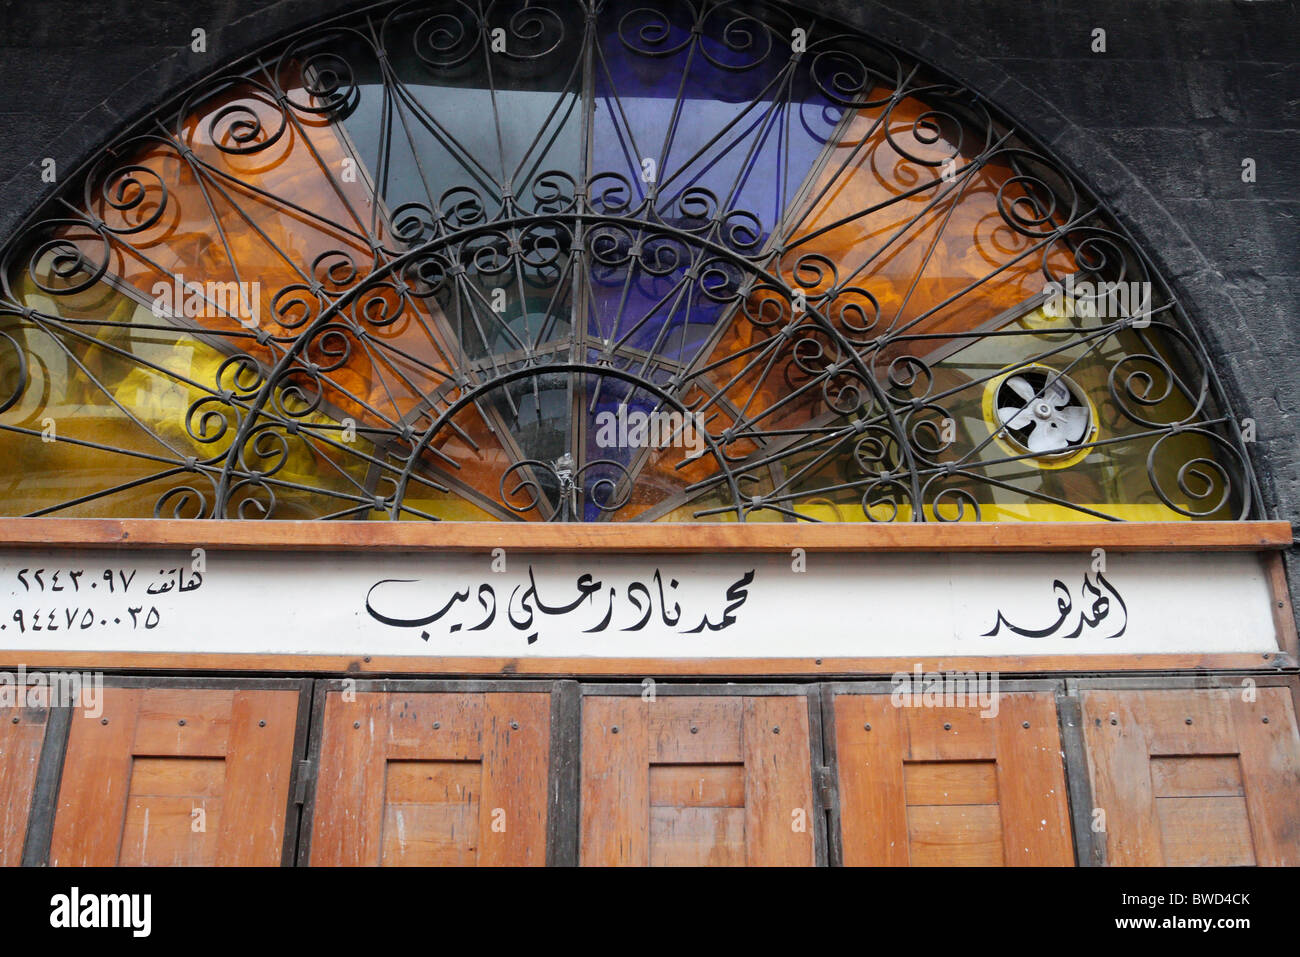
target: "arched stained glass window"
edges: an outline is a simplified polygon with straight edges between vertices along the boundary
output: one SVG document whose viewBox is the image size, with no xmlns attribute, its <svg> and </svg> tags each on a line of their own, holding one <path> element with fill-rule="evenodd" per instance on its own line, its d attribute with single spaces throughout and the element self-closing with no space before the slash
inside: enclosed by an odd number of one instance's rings
<svg viewBox="0 0 1300 957">
<path fill-rule="evenodd" d="M 973 93 L 884 45 L 788 6 L 751 2 L 598 0 L 445 0 L 382 6 L 313 28 L 201 84 L 115 141 L 7 245 L 0 268 L 0 502 L 10 515 L 213 518 L 589 521 L 1003 521 L 1236 519 L 1257 512 L 1251 467 L 1195 329 L 1137 247 L 1085 187 Z"/>
</svg>

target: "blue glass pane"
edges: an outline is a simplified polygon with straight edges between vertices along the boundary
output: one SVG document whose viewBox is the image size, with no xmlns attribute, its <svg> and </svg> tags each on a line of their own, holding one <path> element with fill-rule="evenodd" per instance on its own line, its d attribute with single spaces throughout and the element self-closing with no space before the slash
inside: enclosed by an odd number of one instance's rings
<svg viewBox="0 0 1300 957">
<path fill-rule="evenodd" d="M 782 35 L 770 15 L 762 22 L 744 16 L 738 4 L 715 7 L 696 24 L 689 4 L 672 2 L 651 7 L 629 0 L 606 3 L 597 22 L 592 151 L 593 189 L 600 189 L 602 172 L 623 177 L 635 203 L 657 189 L 657 208 L 665 221 L 698 221 L 709 191 L 707 215 L 743 210 L 752 216 L 752 232 L 765 239 L 789 206 L 844 113 L 812 81 L 806 58 L 791 60 L 791 36 Z"/>
<path fill-rule="evenodd" d="M 844 113 L 811 80 L 811 70 L 791 60 L 791 41 L 768 15 L 764 22 L 746 17 L 740 4 L 713 8 L 696 20 L 692 7 L 684 3 L 657 4 L 654 9 L 631 0 L 606 3 L 597 21 L 592 122 L 592 202 L 597 209 L 628 215 L 646 225 L 608 230 L 593 246 L 589 334 L 616 347 L 653 352 L 673 363 L 690 364 L 727 314 L 719 300 L 733 298 L 741 277 L 730 256 L 761 260 L 771 235 L 796 199 Z"/>
</svg>

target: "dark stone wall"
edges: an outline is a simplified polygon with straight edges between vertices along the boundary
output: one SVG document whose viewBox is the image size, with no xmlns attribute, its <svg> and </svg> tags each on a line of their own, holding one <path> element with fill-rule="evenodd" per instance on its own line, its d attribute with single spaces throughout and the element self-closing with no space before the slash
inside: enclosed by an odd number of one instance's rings
<svg viewBox="0 0 1300 957">
<path fill-rule="evenodd" d="M 1236 412 L 1256 419 L 1259 440 L 1252 450 L 1268 516 L 1300 522 L 1300 387 L 1296 375 L 1300 332 L 1300 187 L 1300 4 L 1273 0 L 803 0 L 800 4 L 854 24 L 944 69 L 979 92 L 1064 159 L 1142 241 L 1205 338 Z M 49 155 L 68 173 L 126 121 L 142 115 L 177 87 L 307 22 L 357 5 L 355 0 L 0 0 L 0 238 L 54 187 L 41 183 L 39 161 Z M 207 29 L 208 51 L 195 55 L 188 45 L 194 27 Z M 1243 184 L 1240 165 L 1246 156 L 1256 161 L 1257 182 Z M 1106 30 L 1107 53 L 1090 52 L 1093 29 Z"/>
</svg>

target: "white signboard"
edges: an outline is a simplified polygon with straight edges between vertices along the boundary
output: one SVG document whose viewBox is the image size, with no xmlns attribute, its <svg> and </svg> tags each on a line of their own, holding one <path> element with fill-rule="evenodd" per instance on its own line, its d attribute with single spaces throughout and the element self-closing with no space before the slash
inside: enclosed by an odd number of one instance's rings
<svg viewBox="0 0 1300 957">
<path fill-rule="evenodd" d="M 508 657 L 882 657 L 1003 655 L 1276 652 L 1278 648 L 1263 565 L 1254 553 L 1110 554 L 1104 570 L 1088 554 L 810 554 L 801 562 L 787 554 L 665 555 L 439 554 L 132 551 L 0 550 L 0 650 Z"/>
</svg>

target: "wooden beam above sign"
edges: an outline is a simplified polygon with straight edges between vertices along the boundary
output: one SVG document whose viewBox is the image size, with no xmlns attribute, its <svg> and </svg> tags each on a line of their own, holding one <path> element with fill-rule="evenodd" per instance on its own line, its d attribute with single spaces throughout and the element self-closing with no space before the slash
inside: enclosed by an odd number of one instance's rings
<svg viewBox="0 0 1300 957">
<path fill-rule="evenodd" d="M 219 520 L 0 518 L 0 543 L 11 546 L 69 547 L 110 546 L 141 548 L 207 547 L 258 550 L 409 551 L 479 551 L 502 547 L 538 552 L 670 552 L 698 553 L 786 551 L 795 548 L 831 552 L 1078 552 L 1101 548 L 1126 551 L 1253 551 L 1286 549 L 1292 544 L 1292 530 L 1288 522 L 1060 523 L 881 523 L 553 524 L 518 522 L 301 522 Z"/>
</svg>

